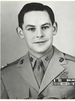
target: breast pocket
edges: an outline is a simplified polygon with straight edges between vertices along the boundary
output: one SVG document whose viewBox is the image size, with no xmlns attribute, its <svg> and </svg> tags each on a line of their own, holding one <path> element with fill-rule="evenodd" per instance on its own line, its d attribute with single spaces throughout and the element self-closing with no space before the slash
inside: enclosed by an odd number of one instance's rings
<svg viewBox="0 0 75 101">
<path fill-rule="evenodd" d="M 68 99 L 75 98 L 75 90 L 74 86 L 70 86 L 60 85 L 62 86 L 58 85 L 60 86 L 55 86 L 49 87 L 49 94 L 51 98 L 65 99 Z"/>
</svg>

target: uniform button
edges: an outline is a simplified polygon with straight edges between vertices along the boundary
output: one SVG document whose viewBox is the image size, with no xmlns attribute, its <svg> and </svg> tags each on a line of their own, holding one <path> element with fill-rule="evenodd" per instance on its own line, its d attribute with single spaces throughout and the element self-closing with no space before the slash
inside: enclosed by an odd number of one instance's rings
<svg viewBox="0 0 75 101">
<path fill-rule="evenodd" d="M 20 64 L 23 64 L 24 63 L 24 59 L 23 58 L 20 62 Z"/>
<path fill-rule="evenodd" d="M 44 59 L 47 61 L 50 59 L 47 57 Z"/>
<path fill-rule="evenodd" d="M 31 57 L 30 56 L 30 61 L 33 62 L 33 58 Z"/>
<path fill-rule="evenodd" d="M 59 60 L 59 62 L 63 62 L 64 60 L 65 59 L 61 57 Z"/>
</svg>

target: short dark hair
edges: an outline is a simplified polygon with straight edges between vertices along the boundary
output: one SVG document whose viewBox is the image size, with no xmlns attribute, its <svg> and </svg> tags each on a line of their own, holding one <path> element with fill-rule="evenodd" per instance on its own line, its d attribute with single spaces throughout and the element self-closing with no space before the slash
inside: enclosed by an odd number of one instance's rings
<svg viewBox="0 0 75 101">
<path fill-rule="evenodd" d="M 55 21 L 55 19 L 54 14 L 51 8 L 47 6 L 40 3 L 29 3 L 25 5 L 24 5 L 19 14 L 18 15 L 18 23 L 20 28 L 22 28 L 23 21 L 25 13 L 32 11 L 47 11 L 51 20 L 52 24 L 53 25 Z"/>
</svg>

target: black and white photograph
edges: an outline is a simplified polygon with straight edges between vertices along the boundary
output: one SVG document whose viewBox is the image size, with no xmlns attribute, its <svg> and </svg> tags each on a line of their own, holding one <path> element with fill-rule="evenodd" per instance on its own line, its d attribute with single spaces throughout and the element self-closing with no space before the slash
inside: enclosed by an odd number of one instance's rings
<svg viewBox="0 0 75 101">
<path fill-rule="evenodd" d="M 0 69 L 1 75 L 0 74 L 1 81 L 0 85 L 1 89 L 1 95 L 0 99 L 75 99 L 75 1 L 41 1 L 35 0 L 37 1 L 0 1 L 1 5 L 1 16 L 0 14 L 1 20 L 1 65 Z"/>
</svg>

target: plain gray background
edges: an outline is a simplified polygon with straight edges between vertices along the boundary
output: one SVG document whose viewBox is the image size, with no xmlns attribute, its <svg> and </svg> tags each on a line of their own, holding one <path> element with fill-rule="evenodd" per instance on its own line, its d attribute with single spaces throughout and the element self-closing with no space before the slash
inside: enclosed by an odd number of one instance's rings
<svg viewBox="0 0 75 101">
<path fill-rule="evenodd" d="M 20 39 L 19 38 L 16 32 L 16 28 L 18 25 L 18 21 L 17 16 L 20 10 L 23 6 L 25 4 L 29 2 L 21 1 L 4 1 L 2 2 L 1 3 L 1 64 L 2 66 L 6 65 L 6 64 L 14 61 L 25 54 L 27 51 L 27 47 L 25 43 L 26 42 Z M 46 4 L 52 8 L 55 14 L 55 17 L 58 24 L 58 32 L 56 36 L 54 36 L 54 42 L 53 44 L 60 50 L 71 55 L 75 56 L 75 1 L 50 1 L 46 2 L 48 1 L 42 1 L 44 2 L 40 2 Z"/>
</svg>

